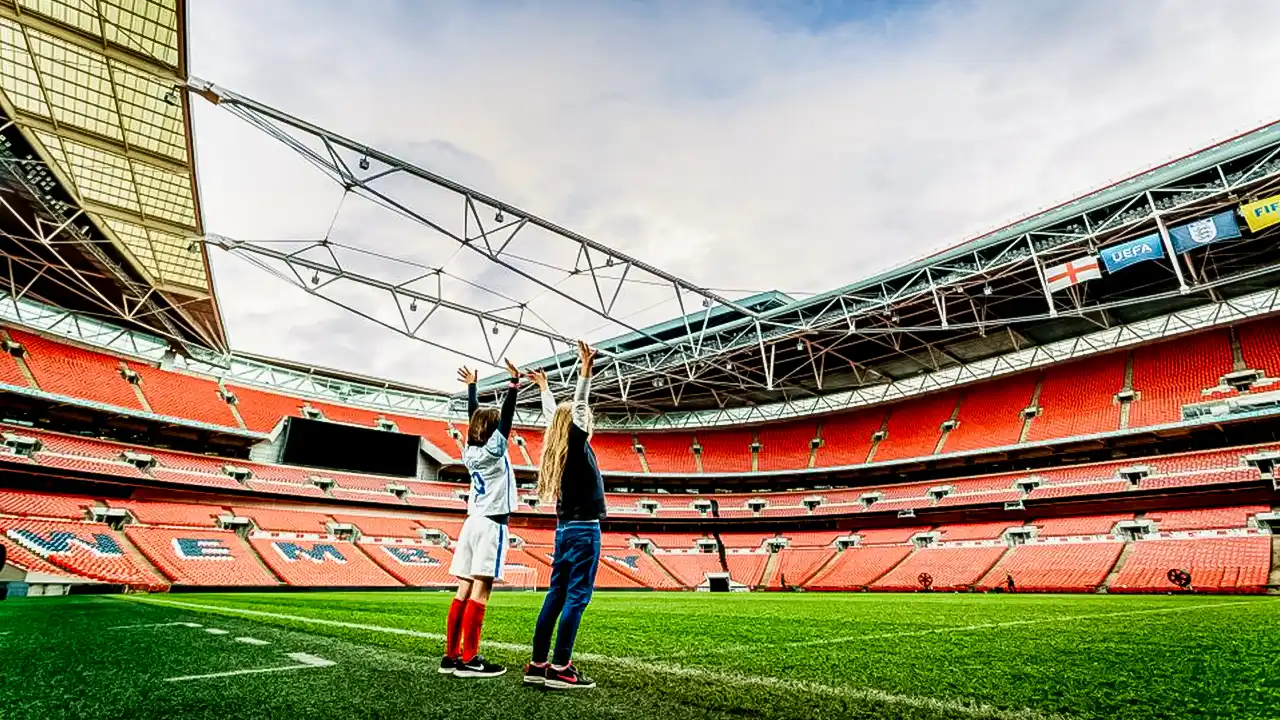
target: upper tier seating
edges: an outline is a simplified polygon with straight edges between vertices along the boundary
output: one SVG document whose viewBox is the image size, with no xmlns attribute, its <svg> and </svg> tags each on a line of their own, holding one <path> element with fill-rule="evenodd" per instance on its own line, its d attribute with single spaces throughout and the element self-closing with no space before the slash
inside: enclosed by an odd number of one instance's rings
<svg viewBox="0 0 1280 720">
<path fill-rule="evenodd" d="M 61 342 L 55 342 L 33 334 L 10 328 L 8 332 L 11 338 L 26 348 L 26 364 L 43 391 L 80 398 L 96 402 L 140 411 L 144 409 L 131 386 L 120 373 L 121 361 L 114 357 Z"/>
<path fill-rule="evenodd" d="M 1280 378 L 1280 318 L 1273 317 L 1239 326 L 1238 333 L 1243 359 L 1246 367 L 1264 371 L 1267 377 Z"/>
<path fill-rule="evenodd" d="M 651 473 L 685 473 L 690 474 L 696 472 L 696 458 L 692 450 L 693 437 L 683 433 L 638 434 L 637 440 L 644 449 L 644 456 Z M 610 462 L 621 460 L 618 456 L 624 452 L 621 448 L 624 439 L 629 441 L 629 436 L 618 435 L 613 437 L 611 442 L 606 442 L 605 446 L 610 448 Z M 594 437 L 592 443 L 600 457 L 602 464 L 605 460 L 605 455 L 601 454 L 597 440 L 611 437 L 602 434 Z M 635 454 L 627 442 L 627 451 Z M 629 456 L 625 464 L 630 465 Z M 609 469 L 613 469 L 609 465 L 605 465 Z"/>
<path fill-rule="evenodd" d="M 812 450 L 812 442 L 817 436 L 817 424 L 811 420 L 763 425 L 759 430 L 759 441 L 761 445 L 758 463 L 760 471 L 781 471 L 808 467 Z"/>
<path fill-rule="evenodd" d="M 360 586 L 400 586 L 404 584 L 387 573 L 355 544 L 334 539 L 306 540 L 251 537 L 249 542 L 272 571 L 290 585 L 355 587 Z"/>
<path fill-rule="evenodd" d="M 1271 537 L 1256 536 L 1136 541 L 1132 552 L 1110 587 L 1110 592 L 1171 592 L 1178 589 L 1166 578 L 1170 569 L 1185 569 L 1192 577 L 1192 588 L 1201 592 L 1246 593 L 1262 592 L 1267 583 L 1271 557 Z"/>
<path fill-rule="evenodd" d="M 1126 353 L 1112 353 L 1051 367 L 1045 372 L 1038 404 L 1042 409 L 1041 414 L 1032 421 L 1028 439 L 1032 441 L 1048 440 L 1113 431 L 1119 429 L 1120 409 L 1114 395 L 1123 389 L 1126 367 Z"/>
<path fill-rule="evenodd" d="M 1006 546 L 962 547 L 943 546 L 919 549 L 898 566 L 870 586 L 875 590 L 912 591 L 921 589 L 919 578 L 923 572 L 932 576 L 934 589 L 939 591 L 964 589 L 977 583 L 1001 557 L 1007 550 Z"/>
<path fill-rule="evenodd" d="M 275 585 L 279 582 L 260 564 L 244 541 L 233 532 L 213 529 L 177 529 L 131 526 L 126 529 L 126 535 L 142 553 L 173 583 L 191 585 L 233 585 L 256 586 Z"/>
<path fill-rule="evenodd" d="M 752 468 L 752 453 L 751 446 L 754 441 L 754 433 L 749 430 L 718 430 L 698 434 L 698 441 L 702 448 L 701 463 L 704 472 L 738 473 L 749 472 Z"/>
<path fill-rule="evenodd" d="M 27 379 L 23 374 L 15 358 L 6 352 L 0 352 L 0 384 L 6 384 L 24 388 L 29 386 Z M 0 330 L 4 330 L 1 326 Z"/>
<path fill-rule="evenodd" d="M 873 440 L 873 435 L 882 428 L 887 412 L 882 408 L 873 408 L 846 414 L 828 416 L 822 419 L 822 444 L 816 455 L 816 467 L 832 467 L 856 465 L 866 462 Z"/>
<path fill-rule="evenodd" d="M 215 380 L 162 370 L 142 363 L 131 362 L 127 365 L 141 376 L 141 389 L 154 413 L 188 419 L 210 424 L 235 428 L 239 426 L 226 401 L 219 395 L 220 389 Z"/>
<path fill-rule="evenodd" d="M 1053 543 L 1020 545 L 1010 550 L 1008 555 L 978 583 L 979 589 L 1005 588 L 1007 574 L 1013 577 L 1018 592 L 1093 592 L 1103 582 L 1121 554 L 1124 544 L 1120 542 L 1092 542 L 1088 543 Z"/>
<path fill-rule="evenodd" d="M 1181 406 L 1207 399 L 1202 390 L 1219 385 L 1221 377 L 1231 372 L 1233 364 L 1232 351 L 1225 329 L 1176 339 L 1149 346 L 1140 347 L 1134 351 L 1133 388 L 1139 395 L 1130 410 L 1129 427 L 1138 427 L 1177 422 L 1182 419 Z"/>
<path fill-rule="evenodd" d="M 943 453 L 963 452 L 1016 444 L 1019 440 L 1024 422 L 1022 411 L 1031 404 L 1031 400 L 1038 377 L 1036 373 L 1025 373 L 973 386 L 966 390 L 957 415 L 958 426 L 949 433 L 942 449 Z"/>
<path fill-rule="evenodd" d="M 284 417 L 302 417 L 302 408 L 307 401 L 243 386 L 227 384 L 227 389 L 236 395 L 237 401 L 237 409 L 248 430 L 269 434 Z"/>
<path fill-rule="evenodd" d="M 933 394 L 911 399 L 895 405 L 891 410 L 888 421 L 886 438 L 876 447 L 874 460 L 878 462 L 928 456 L 933 454 L 942 434 L 941 425 L 951 417 L 956 407 L 958 393 Z"/>
<path fill-rule="evenodd" d="M 946 542 L 966 540 L 976 540 L 997 539 L 1003 536 L 1003 534 L 1012 524 L 1006 521 L 998 522 L 949 525 L 939 527 L 940 540 Z"/>
</svg>

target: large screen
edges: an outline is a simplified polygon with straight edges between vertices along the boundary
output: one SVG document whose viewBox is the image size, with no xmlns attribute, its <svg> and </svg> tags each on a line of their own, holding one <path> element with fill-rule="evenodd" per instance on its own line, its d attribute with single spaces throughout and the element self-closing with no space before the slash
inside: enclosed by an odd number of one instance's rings
<svg viewBox="0 0 1280 720">
<path fill-rule="evenodd" d="M 407 477 L 416 476 L 420 441 L 418 436 L 309 419 L 290 417 L 287 421 L 280 461 L 286 464 L 355 472 Z"/>
</svg>

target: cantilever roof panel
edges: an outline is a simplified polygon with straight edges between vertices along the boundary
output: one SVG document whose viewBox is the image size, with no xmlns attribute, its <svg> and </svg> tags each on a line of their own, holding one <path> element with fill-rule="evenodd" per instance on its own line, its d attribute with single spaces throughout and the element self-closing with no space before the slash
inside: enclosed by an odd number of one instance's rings
<svg viewBox="0 0 1280 720">
<path fill-rule="evenodd" d="M 74 198 L 140 276 L 159 289 L 187 297 L 178 305 L 205 316 L 196 325 L 216 324 L 217 345 L 223 341 L 202 244 L 192 247 L 191 239 L 203 234 L 193 161 L 190 155 L 182 0 L 11 0 L 0 4 L 0 109 L 21 129 L 43 161 L 49 164 Z"/>
</svg>

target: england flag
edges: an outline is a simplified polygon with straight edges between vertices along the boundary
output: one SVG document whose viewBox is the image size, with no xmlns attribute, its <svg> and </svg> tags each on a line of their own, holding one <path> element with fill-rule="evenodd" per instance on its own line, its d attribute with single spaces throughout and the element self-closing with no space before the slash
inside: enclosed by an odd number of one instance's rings
<svg viewBox="0 0 1280 720">
<path fill-rule="evenodd" d="M 1045 269 L 1045 279 L 1050 292 L 1056 292 L 1065 288 L 1080 284 L 1088 280 L 1101 278 L 1101 271 L 1096 256 L 1084 256 L 1060 265 L 1050 267 Z"/>
</svg>

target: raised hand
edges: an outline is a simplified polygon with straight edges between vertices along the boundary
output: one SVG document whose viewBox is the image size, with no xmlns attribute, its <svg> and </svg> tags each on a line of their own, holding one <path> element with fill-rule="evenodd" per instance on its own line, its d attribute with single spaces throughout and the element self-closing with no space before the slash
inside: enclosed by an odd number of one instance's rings
<svg viewBox="0 0 1280 720">
<path fill-rule="evenodd" d="M 465 367 L 458 368 L 458 377 L 461 382 L 468 385 L 477 383 L 478 379 L 478 370 L 472 370 Z"/>
<path fill-rule="evenodd" d="M 581 374 L 584 376 L 590 376 L 594 360 L 598 351 L 587 344 L 583 340 L 578 340 L 578 355 L 580 360 Z"/>
<path fill-rule="evenodd" d="M 525 375 L 538 386 L 542 390 L 548 390 L 548 379 L 544 370 L 533 370 Z"/>
<path fill-rule="evenodd" d="M 521 374 L 517 367 L 508 359 L 504 358 L 507 371 L 512 379 L 518 379 L 521 375 Z"/>
</svg>

